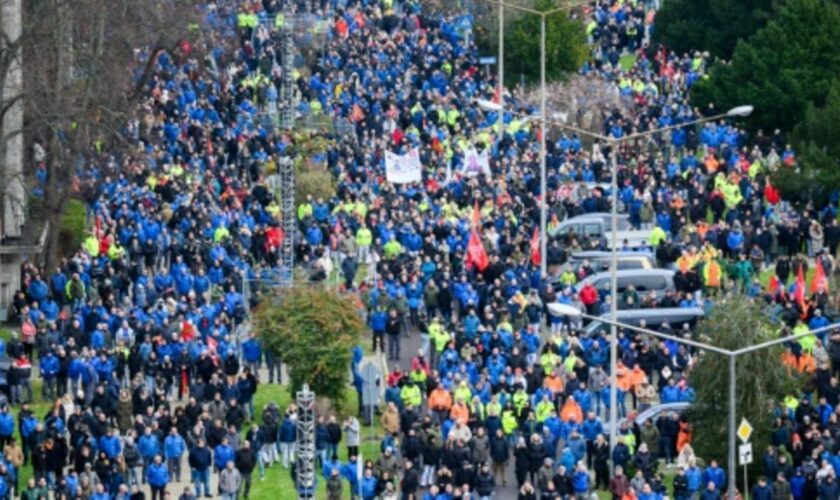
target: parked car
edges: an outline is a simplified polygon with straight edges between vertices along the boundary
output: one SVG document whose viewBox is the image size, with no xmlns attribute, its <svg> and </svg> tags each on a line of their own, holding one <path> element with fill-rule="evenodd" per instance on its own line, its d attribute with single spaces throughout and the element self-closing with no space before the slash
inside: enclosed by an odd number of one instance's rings
<svg viewBox="0 0 840 500">
<path fill-rule="evenodd" d="M 609 271 L 612 258 L 612 252 L 608 251 L 580 251 L 572 254 L 564 265 L 560 269 L 560 274 L 570 267 L 575 273 L 584 263 L 588 263 L 595 272 L 604 272 Z M 627 270 L 652 269 L 656 268 L 656 259 L 654 254 L 650 252 L 640 251 L 618 251 L 616 257 L 618 264 L 618 270 Z"/>
<path fill-rule="evenodd" d="M 628 269 L 628 270 L 617 270 L 617 290 L 620 295 L 631 285 L 641 295 L 651 291 L 655 291 L 658 298 L 664 296 L 667 290 L 675 290 L 673 278 L 675 271 L 666 269 Z M 610 289 L 611 272 L 602 272 L 591 275 L 577 283 L 579 288 L 587 284 L 592 284 L 597 290 Z"/>
<path fill-rule="evenodd" d="M 580 215 L 562 221 L 557 228 L 549 233 L 551 237 L 564 236 L 572 232 L 577 235 L 588 237 L 592 239 L 600 239 L 607 232 L 611 230 L 611 214 L 598 212 Z M 631 228 L 629 221 L 628 216 L 624 214 L 618 214 L 618 227 L 619 231 L 624 231 Z"/>
<path fill-rule="evenodd" d="M 664 324 L 668 324 L 673 330 L 682 330 L 687 324 L 689 330 L 694 331 L 699 321 L 705 316 L 705 311 L 701 308 L 659 308 L 624 310 L 617 311 L 616 316 L 617 322 L 634 326 L 641 326 L 653 330 L 659 329 Z M 609 325 L 600 321 L 593 320 L 584 327 L 584 335 L 591 336 L 601 332 L 606 333 Z M 610 313 L 601 315 L 602 318 L 609 319 Z"/>
</svg>

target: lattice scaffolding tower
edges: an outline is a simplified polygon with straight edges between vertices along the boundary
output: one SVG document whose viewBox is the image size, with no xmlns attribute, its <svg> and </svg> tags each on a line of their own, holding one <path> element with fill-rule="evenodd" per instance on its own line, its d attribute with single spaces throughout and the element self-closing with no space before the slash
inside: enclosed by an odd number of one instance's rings
<svg viewBox="0 0 840 500">
<path fill-rule="evenodd" d="M 304 384 L 302 388 L 296 395 L 296 402 L 298 410 L 297 423 L 297 439 L 296 443 L 297 455 L 297 461 L 295 467 L 296 488 L 300 499 L 309 499 L 315 497 L 316 482 L 315 463 L 316 454 L 315 443 L 315 395 L 309 388 L 308 384 Z"/>
</svg>

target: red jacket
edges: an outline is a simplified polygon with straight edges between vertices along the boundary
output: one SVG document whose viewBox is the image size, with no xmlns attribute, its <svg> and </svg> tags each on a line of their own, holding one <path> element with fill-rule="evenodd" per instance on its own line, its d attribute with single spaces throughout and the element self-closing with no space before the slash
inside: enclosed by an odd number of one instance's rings
<svg viewBox="0 0 840 500">
<path fill-rule="evenodd" d="M 594 304 L 598 301 L 599 297 L 598 293 L 595 287 L 590 284 L 588 284 L 583 287 L 579 293 L 582 303 L 587 306 L 590 306 Z"/>
</svg>

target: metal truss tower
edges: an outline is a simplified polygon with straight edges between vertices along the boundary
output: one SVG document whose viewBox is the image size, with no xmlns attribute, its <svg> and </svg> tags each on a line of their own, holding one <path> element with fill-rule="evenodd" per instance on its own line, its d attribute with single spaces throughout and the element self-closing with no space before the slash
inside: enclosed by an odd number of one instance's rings
<svg viewBox="0 0 840 500">
<path fill-rule="evenodd" d="M 279 263 L 280 270 L 279 283 L 281 287 L 286 288 L 291 287 L 294 282 L 294 245 L 297 232 L 297 226 L 295 204 L 295 164 L 289 156 L 282 156 L 278 162 L 278 171 L 280 178 L 280 190 L 283 238 L 280 251 L 281 253 Z"/>
<path fill-rule="evenodd" d="M 293 75 L 294 71 L 294 58 L 295 54 L 294 41 L 294 35 L 293 31 L 296 24 L 290 12 L 285 12 L 285 18 L 286 20 L 280 33 L 282 48 L 282 79 L 280 119 L 280 127 L 287 130 L 293 129 L 294 123 L 294 110 L 295 100 L 294 79 Z"/>
<path fill-rule="evenodd" d="M 299 499 L 307 499 L 314 498 L 316 485 L 315 462 L 316 455 L 315 444 L 315 396 L 306 383 L 301 390 L 296 393 L 296 402 L 298 409 L 296 450 L 297 448 L 296 479 L 296 487 Z"/>
</svg>

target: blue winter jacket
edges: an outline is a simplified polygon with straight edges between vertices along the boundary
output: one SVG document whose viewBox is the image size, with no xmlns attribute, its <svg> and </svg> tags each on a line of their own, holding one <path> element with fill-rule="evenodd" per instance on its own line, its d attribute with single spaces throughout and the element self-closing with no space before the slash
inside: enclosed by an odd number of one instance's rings
<svg viewBox="0 0 840 500">
<path fill-rule="evenodd" d="M 162 487 L 166 485 L 170 480 L 167 466 L 164 464 L 157 464 L 153 463 L 148 466 L 146 473 L 146 480 L 151 486 Z"/>
</svg>

